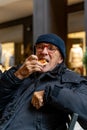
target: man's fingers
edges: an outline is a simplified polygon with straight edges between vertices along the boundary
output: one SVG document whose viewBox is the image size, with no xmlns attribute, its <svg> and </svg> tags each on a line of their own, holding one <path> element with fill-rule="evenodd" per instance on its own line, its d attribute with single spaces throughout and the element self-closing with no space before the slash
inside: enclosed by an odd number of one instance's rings
<svg viewBox="0 0 87 130">
<path fill-rule="evenodd" d="M 29 61 L 34 60 L 38 60 L 38 57 L 36 55 L 32 55 L 28 57 L 27 60 L 31 60 Z"/>
</svg>

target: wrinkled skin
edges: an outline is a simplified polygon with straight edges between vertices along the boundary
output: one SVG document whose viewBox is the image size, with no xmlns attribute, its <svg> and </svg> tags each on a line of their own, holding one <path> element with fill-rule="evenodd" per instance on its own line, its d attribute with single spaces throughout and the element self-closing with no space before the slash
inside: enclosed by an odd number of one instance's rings
<svg viewBox="0 0 87 130">
<path fill-rule="evenodd" d="M 54 52 L 49 52 L 47 47 L 50 46 L 52 44 L 41 43 L 45 46 L 47 46 L 45 47 L 44 47 L 42 51 L 38 51 L 38 49 L 36 49 L 36 55 L 32 55 L 27 58 L 22 66 L 15 72 L 15 76 L 16 76 L 21 79 L 23 79 L 27 77 L 31 74 L 35 72 L 42 72 L 40 73 L 46 72 L 55 68 L 57 64 L 61 64 L 59 63 L 63 62 L 63 59 L 59 50 L 58 51 L 58 47 Z M 44 105 L 43 98 L 44 94 L 44 90 L 38 92 L 34 92 L 31 103 L 32 103 L 35 108 L 36 106 L 36 109 L 38 109 Z M 40 59 L 44 59 L 48 62 L 46 63 L 48 64 L 44 65 L 38 61 Z M 55 47 L 54 44 L 53 46 Z"/>
</svg>

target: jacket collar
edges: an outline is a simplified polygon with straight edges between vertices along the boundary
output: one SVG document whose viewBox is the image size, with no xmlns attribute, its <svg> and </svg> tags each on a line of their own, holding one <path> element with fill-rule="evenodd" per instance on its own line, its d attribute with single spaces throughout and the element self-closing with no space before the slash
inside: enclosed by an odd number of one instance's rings
<svg viewBox="0 0 87 130">
<path fill-rule="evenodd" d="M 66 68 L 66 66 L 64 62 L 62 62 L 62 63 L 57 65 L 52 71 L 48 71 L 52 74 L 55 75 L 60 75 L 64 73 Z"/>
</svg>

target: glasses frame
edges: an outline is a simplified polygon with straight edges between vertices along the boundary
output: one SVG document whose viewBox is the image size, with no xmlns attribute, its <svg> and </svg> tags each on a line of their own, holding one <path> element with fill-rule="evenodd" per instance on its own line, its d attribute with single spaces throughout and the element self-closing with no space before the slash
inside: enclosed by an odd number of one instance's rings
<svg viewBox="0 0 87 130">
<path fill-rule="evenodd" d="M 49 53 L 53 53 L 57 50 L 59 49 L 55 46 L 50 44 L 44 44 L 46 45 L 42 44 L 38 44 L 35 46 L 36 50 L 36 51 L 41 52 L 45 49 L 43 48 L 47 48 L 47 50 Z"/>
</svg>

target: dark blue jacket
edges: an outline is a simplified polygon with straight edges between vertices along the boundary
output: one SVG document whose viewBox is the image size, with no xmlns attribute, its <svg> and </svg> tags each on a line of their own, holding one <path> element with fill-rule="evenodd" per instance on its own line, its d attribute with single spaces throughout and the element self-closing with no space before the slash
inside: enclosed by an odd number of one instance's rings
<svg viewBox="0 0 87 130">
<path fill-rule="evenodd" d="M 1 113 L 0 118 L 1 116 L 0 123 L 0 130 L 66 130 L 66 122 L 68 122 L 68 114 L 73 114 L 71 113 L 75 112 L 79 114 L 79 116 L 78 120 L 85 130 L 87 127 L 87 80 L 77 74 L 66 68 L 66 67 L 63 63 L 59 65 L 55 68 L 55 69 L 49 72 L 43 73 L 42 74 L 36 73 L 33 74 L 27 78 L 23 80 L 21 80 L 15 77 L 14 72 L 18 69 L 14 67 L 7 71 L 2 74 L 0 82 L 0 109 Z M 45 104 L 43 107 L 38 110 L 32 106 L 31 101 L 33 92 L 36 91 L 42 90 L 44 89 L 45 90 L 45 94 L 44 98 Z"/>
</svg>

